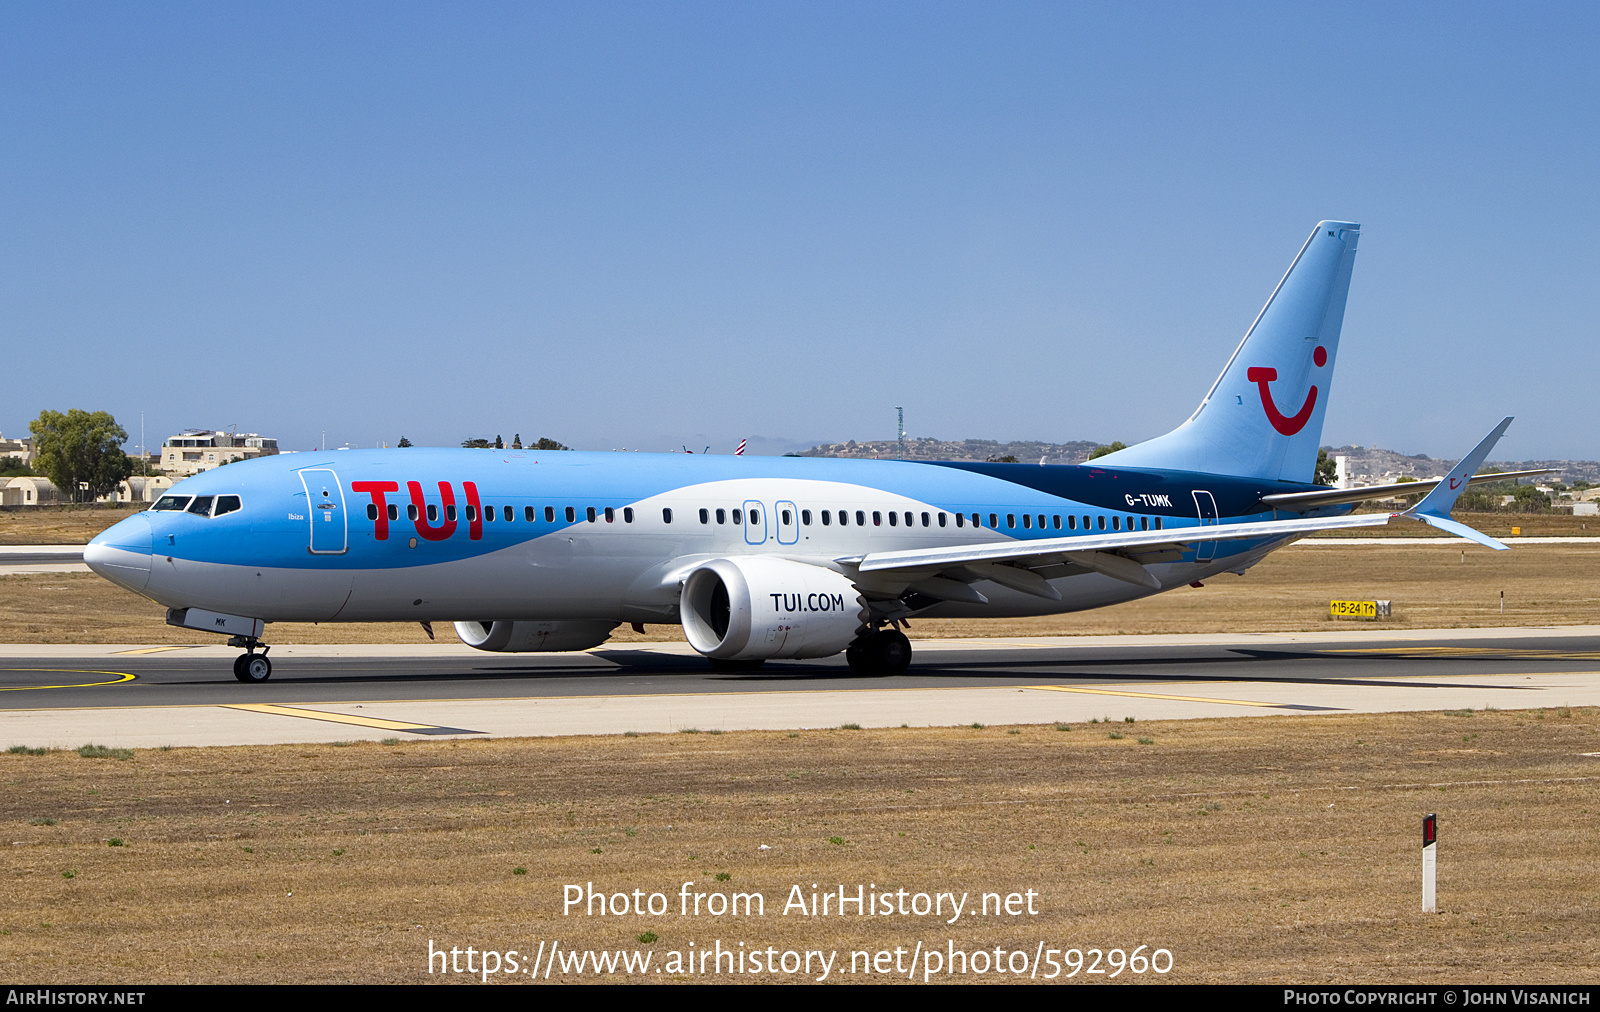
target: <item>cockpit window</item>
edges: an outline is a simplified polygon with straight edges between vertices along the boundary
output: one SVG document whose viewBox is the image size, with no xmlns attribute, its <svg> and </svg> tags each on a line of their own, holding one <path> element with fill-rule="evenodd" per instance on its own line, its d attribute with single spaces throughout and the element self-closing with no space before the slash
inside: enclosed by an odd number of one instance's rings
<svg viewBox="0 0 1600 1012">
<path fill-rule="evenodd" d="M 153 511 L 181 511 L 185 509 L 191 498 L 187 496 L 179 496 L 165 495 L 149 508 Z"/>
<path fill-rule="evenodd" d="M 205 516 L 209 514 L 215 497 L 211 496 L 197 496 L 186 511 L 199 515 Z"/>
<path fill-rule="evenodd" d="M 228 513 L 240 510 L 242 506 L 240 497 L 236 495 L 225 495 L 217 497 L 212 516 L 221 516 Z"/>
</svg>

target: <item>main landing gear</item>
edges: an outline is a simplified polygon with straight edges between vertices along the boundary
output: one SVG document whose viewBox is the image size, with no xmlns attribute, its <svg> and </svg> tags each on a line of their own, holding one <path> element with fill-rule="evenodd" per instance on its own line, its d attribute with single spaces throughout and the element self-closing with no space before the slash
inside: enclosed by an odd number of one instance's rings
<svg viewBox="0 0 1600 1012">
<path fill-rule="evenodd" d="M 229 639 L 228 646 L 245 648 L 247 652 L 237 657 L 233 663 L 234 677 L 241 682 L 258 683 L 267 681 L 271 677 L 272 665 L 266 654 L 271 648 L 262 644 L 257 639 L 237 636 Z"/>
<path fill-rule="evenodd" d="M 869 630 L 858 637 L 846 650 L 846 661 L 855 674 L 863 676 L 894 676 L 902 674 L 907 670 L 911 661 L 912 649 L 908 638 L 896 628 Z"/>
</svg>

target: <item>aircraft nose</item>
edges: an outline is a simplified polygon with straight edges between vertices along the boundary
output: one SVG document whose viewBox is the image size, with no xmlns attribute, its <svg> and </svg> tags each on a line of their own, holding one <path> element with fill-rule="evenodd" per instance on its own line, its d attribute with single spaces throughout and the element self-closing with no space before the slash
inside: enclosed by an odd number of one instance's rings
<svg viewBox="0 0 1600 1012">
<path fill-rule="evenodd" d="M 100 576 L 136 592 L 142 591 L 148 582 L 151 570 L 153 542 L 153 528 L 150 520 L 141 513 L 124 519 L 93 538 L 84 551 L 84 562 Z"/>
</svg>

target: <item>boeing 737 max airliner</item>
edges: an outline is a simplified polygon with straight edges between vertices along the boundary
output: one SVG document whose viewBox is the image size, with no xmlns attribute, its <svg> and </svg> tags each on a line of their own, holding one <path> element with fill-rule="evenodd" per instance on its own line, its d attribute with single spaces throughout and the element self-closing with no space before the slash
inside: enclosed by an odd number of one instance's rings
<svg viewBox="0 0 1600 1012">
<path fill-rule="evenodd" d="M 223 634 L 244 650 L 233 667 L 240 681 L 262 681 L 272 673 L 263 636 L 270 622 L 452 621 L 465 643 L 490 651 L 567 651 L 599 646 L 619 623 L 682 623 L 689 643 L 715 665 L 754 666 L 767 659 L 845 656 L 858 674 L 895 674 L 910 664 L 911 645 L 897 627 L 909 617 L 1000 617 L 1065 612 L 1116 604 L 1248 567 L 1306 533 L 1416 519 L 1497 549 L 1506 547 L 1448 517 L 1450 508 L 1511 420 L 1502 421 L 1445 479 L 1402 486 L 1428 495 L 1404 514 L 1349 515 L 1355 501 L 1392 495 L 1394 488 L 1334 490 L 1312 482 L 1360 227 L 1324 221 L 1315 228 L 1193 416 L 1170 433 L 1078 466 L 420 448 L 281 455 L 237 463 L 188 478 L 144 512 L 111 526 L 87 547 L 84 560 L 100 575 L 168 607 L 168 623 Z"/>
</svg>

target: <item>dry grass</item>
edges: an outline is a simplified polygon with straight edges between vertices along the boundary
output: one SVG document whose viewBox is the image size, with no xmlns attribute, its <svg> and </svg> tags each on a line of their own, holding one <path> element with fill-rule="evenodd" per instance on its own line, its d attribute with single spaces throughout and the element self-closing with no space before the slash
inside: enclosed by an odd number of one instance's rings
<svg viewBox="0 0 1600 1012">
<path fill-rule="evenodd" d="M 1595 544 L 1521 545 L 1508 552 L 1448 546 L 1294 546 L 1276 553 L 1242 577 L 1229 574 L 1214 578 L 1202 589 L 1184 588 L 1144 600 L 1097 611 L 1024 619 L 970 620 L 912 620 L 912 637 L 1005 636 L 1302 631 L 1377 625 L 1326 617 L 1329 598 L 1391 599 L 1395 615 L 1382 628 L 1428 628 L 1600 624 L 1600 538 Z M 165 626 L 163 608 L 90 574 L 41 574 L 0 577 L 0 643 L 217 643 L 216 636 Z M 426 636 L 416 623 L 328 624 L 281 623 L 269 627 L 270 643 L 426 643 Z M 682 639 L 677 626 L 650 626 L 642 637 L 623 625 L 613 637 L 617 643 Z M 455 635 L 448 625 L 439 625 L 436 634 L 449 640 Z M 1499 592 L 1506 591 L 1505 615 L 1499 612 Z"/>
<path fill-rule="evenodd" d="M 22 507 L 0 508 L 0 545 L 73 545 L 84 544 L 110 526 L 144 508 L 146 504 Z"/>
<path fill-rule="evenodd" d="M 1600 976 L 1600 805 L 1596 801 L 1596 710 L 1252 718 L 1138 724 L 1153 744 L 1109 739 L 1097 726 L 780 732 L 138 751 L 131 761 L 79 758 L 76 754 L 0 755 L 0 821 L 12 842 L 0 892 L 0 942 L 11 977 L 39 982 L 402 982 L 426 980 L 427 944 L 529 952 L 552 938 L 564 947 L 649 948 L 658 954 L 704 945 L 855 950 L 956 944 L 964 948 L 1168 947 L 1176 982 L 1592 982 Z M 972 893 L 1037 891 L 1038 916 L 972 918 L 953 925 L 917 917 L 804 919 L 779 913 L 792 884 Z M 668 916 L 562 917 L 562 885 L 589 882 L 608 892 L 661 892 L 673 898 Z M 685 880 L 698 890 L 761 891 L 766 917 L 678 917 L 676 895 Z M 1440 915 L 1419 913 L 1419 822 L 1425 812 L 1440 813 Z"/>
</svg>

